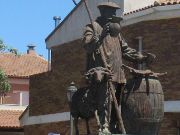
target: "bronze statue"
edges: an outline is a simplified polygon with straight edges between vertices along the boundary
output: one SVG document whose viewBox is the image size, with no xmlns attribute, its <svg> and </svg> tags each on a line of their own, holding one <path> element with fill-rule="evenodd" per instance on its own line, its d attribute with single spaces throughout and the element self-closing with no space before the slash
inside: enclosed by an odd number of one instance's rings
<svg viewBox="0 0 180 135">
<path fill-rule="evenodd" d="M 86 27 L 83 40 L 83 44 L 85 49 L 87 53 L 87 71 L 91 69 L 91 68 L 100 67 L 104 67 L 109 69 L 112 73 L 112 86 L 111 86 L 116 92 L 116 97 L 119 104 L 120 102 L 120 94 L 122 90 L 122 89 L 126 83 L 124 72 L 122 68 L 122 58 L 123 58 L 129 61 L 141 63 L 147 59 L 147 57 L 139 54 L 137 51 L 129 47 L 128 47 L 127 43 L 123 40 L 122 41 L 122 37 L 120 33 L 120 20 L 122 20 L 122 18 L 116 16 L 116 11 L 120 8 L 116 3 L 110 2 L 104 2 L 98 5 L 101 15 L 101 16 L 96 19 L 96 21 L 91 24 L 88 24 Z M 99 131 L 101 132 L 110 133 L 108 132 L 114 133 L 118 133 L 116 117 L 115 110 L 114 106 L 112 106 L 112 111 L 108 113 L 108 107 L 107 98 L 105 95 L 102 99 L 101 93 L 100 95 L 95 95 L 100 98 L 101 96 L 101 102 L 100 100 L 97 104 L 101 103 L 97 109 L 99 118 L 100 120 L 100 127 Z M 109 113 L 111 113 L 111 117 L 109 119 Z"/>
<path fill-rule="evenodd" d="M 88 88 L 80 88 L 83 90 L 76 92 L 73 97 L 73 102 L 71 108 L 71 113 L 75 119 L 76 131 L 76 135 L 80 135 L 77 127 L 78 117 L 86 119 L 87 127 L 87 134 L 90 134 L 90 131 L 88 123 L 89 118 L 93 117 L 96 113 L 96 117 L 99 128 L 99 135 L 103 135 L 118 134 L 122 133 L 124 134 L 128 133 L 137 134 L 144 135 L 142 134 L 150 135 L 154 135 L 158 133 L 158 126 L 162 120 L 163 115 L 163 92 L 160 83 L 157 78 L 162 74 L 152 72 L 151 70 L 136 70 L 127 66 L 123 65 L 122 60 L 123 59 L 127 60 L 134 63 L 150 63 L 156 57 L 150 53 L 146 53 L 147 55 L 140 54 L 135 50 L 129 47 L 122 36 L 120 22 L 122 18 L 117 16 L 116 11 L 121 8 L 115 3 L 111 2 L 104 2 L 98 5 L 101 16 L 94 21 L 93 21 L 89 10 L 86 1 L 84 1 L 90 18 L 91 23 L 86 26 L 83 38 L 83 47 L 85 48 L 87 55 L 87 72 L 86 77 L 88 81 Z M 138 107 L 139 101 L 143 102 L 144 98 L 142 95 L 138 100 L 133 98 L 137 95 L 142 92 L 149 96 L 145 96 L 147 105 L 146 107 L 152 108 L 151 100 L 155 101 L 154 97 L 148 95 L 154 94 L 157 98 L 159 110 L 154 111 L 154 115 L 157 114 L 157 117 L 153 117 L 149 115 L 154 109 L 150 109 L 145 112 L 142 110 L 135 110 L 143 107 Z M 128 69 L 133 75 L 133 78 L 127 81 L 126 80 L 124 72 L 124 69 Z M 139 121 L 135 121 L 136 118 L 142 119 L 138 116 L 142 116 L 146 122 Z M 146 119 L 150 119 L 155 121 L 155 126 L 152 126 L 151 122 Z M 145 130 L 140 127 L 144 126 Z M 162 95 L 162 96 L 156 95 L 158 94 Z M 145 113 L 148 114 L 141 115 Z M 147 132 L 145 131 L 147 128 Z"/>
</svg>

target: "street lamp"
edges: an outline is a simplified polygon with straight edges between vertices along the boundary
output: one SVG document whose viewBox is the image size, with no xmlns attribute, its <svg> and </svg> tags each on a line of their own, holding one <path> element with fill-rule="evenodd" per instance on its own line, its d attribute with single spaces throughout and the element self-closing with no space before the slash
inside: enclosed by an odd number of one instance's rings
<svg viewBox="0 0 180 135">
<path fill-rule="evenodd" d="M 72 102 L 72 97 L 77 90 L 77 87 L 75 86 L 75 83 L 73 82 L 70 84 L 70 86 L 68 87 L 68 89 L 67 89 L 67 98 L 68 98 L 69 105 L 71 106 L 71 102 Z M 73 125 L 73 118 L 70 112 L 70 135 L 73 135 L 73 127 L 75 126 Z M 70 111 L 72 111 L 70 110 Z M 70 107 L 71 108 L 71 107 Z"/>
<path fill-rule="evenodd" d="M 71 103 L 72 99 L 72 97 L 77 90 L 77 87 L 76 87 L 74 82 L 71 82 L 71 83 L 67 90 L 67 94 L 68 102 Z"/>
</svg>

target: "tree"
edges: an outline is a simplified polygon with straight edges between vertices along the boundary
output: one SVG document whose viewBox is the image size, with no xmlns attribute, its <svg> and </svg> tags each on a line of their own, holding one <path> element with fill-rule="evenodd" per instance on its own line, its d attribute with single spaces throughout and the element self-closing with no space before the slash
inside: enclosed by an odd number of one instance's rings
<svg viewBox="0 0 180 135">
<path fill-rule="evenodd" d="M 0 39 L 0 52 L 5 51 L 7 47 L 4 45 L 6 44 L 4 44 L 2 39 Z"/>
<path fill-rule="evenodd" d="M 16 55 L 19 55 L 20 54 L 17 49 L 10 47 L 6 46 L 3 41 L 4 40 L 0 39 L 0 52 L 6 52 L 7 51 Z"/>
<path fill-rule="evenodd" d="M 1 69 L 0 70 L 0 92 L 1 104 L 3 103 L 3 99 L 6 95 L 6 93 L 10 91 L 11 87 L 8 81 L 8 78 L 4 71 Z M 21 54 L 17 51 L 17 49 L 11 47 L 11 48 L 5 45 L 2 39 L 0 39 L 0 53 L 5 52 L 9 52 L 14 54 L 18 56 L 19 55 Z"/>
<path fill-rule="evenodd" d="M 0 69 L 0 90 L 1 104 L 3 103 L 3 99 L 6 95 L 6 93 L 10 91 L 11 87 L 8 81 L 8 78 L 3 70 Z"/>
<path fill-rule="evenodd" d="M 3 102 L 3 98 L 5 97 L 6 93 L 10 91 L 11 87 L 8 81 L 8 78 L 5 73 L 1 68 L 0 71 L 0 91 L 1 105 Z M 7 50 L 7 46 L 2 42 L 4 41 L 0 39 L 0 52 L 3 52 Z M 17 54 L 17 51 L 14 53 Z"/>
</svg>

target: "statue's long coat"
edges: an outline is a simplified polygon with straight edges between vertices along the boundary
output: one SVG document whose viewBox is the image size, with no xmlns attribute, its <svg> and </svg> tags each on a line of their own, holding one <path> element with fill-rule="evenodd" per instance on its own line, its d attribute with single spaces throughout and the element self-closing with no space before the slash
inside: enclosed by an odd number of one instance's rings
<svg viewBox="0 0 180 135">
<path fill-rule="evenodd" d="M 87 70 L 88 70 L 95 67 L 104 67 L 104 63 L 102 60 L 100 52 L 103 51 L 105 55 L 106 62 L 110 68 L 113 74 L 112 80 L 113 82 L 122 83 L 126 83 L 125 75 L 123 70 L 122 67 L 122 57 L 123 57 L 134 62 L 138 56 L 136 51 L 135 50 L 128 47 L 127 43 L 123 42 L 120 35 L 116 37 L 113 37 L 109 34 L 105 37 L 100 45 L 94 42 L 93 38 L 94 34 L 95 31 L 96 35 L 101 35 L 103 29 L 101 25 L 97 22 L 94 22 L 93 24 L 93 28 L 91 24 L 87 25 L 84 33 L 83 44 L 87 52 Z M 94 31 L 92 30 L 95 29 Z"/>
</svg>

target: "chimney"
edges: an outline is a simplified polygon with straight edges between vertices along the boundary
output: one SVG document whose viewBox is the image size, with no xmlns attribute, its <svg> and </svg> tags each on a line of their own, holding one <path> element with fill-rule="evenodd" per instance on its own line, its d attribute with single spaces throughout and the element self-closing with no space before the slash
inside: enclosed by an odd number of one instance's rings
<svg viewBox="0 0 180 135">
<path fill-rule="evenodd" d="M 60 22 L 61 18 L 60 16 L 54 16 L 53 19 L 55 22 L 55 29 L 57 27 Z"/>
<path fill-rule="evenodd" d="M 26 47 L 28 47 L 27 54 L 36 55 L 35 48 L 36 46 L 32 44 L 31 44 Z"/>
</svg>

